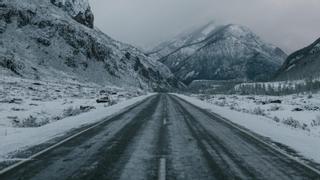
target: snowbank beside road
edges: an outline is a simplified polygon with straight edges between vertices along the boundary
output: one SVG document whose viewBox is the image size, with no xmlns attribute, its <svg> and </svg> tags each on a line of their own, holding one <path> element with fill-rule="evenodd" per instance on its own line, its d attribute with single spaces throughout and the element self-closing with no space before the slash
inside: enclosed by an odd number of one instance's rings
<svg viewBox="0 0 320 180">
<path fill-rule="evenodd" d="M 63 135 L 72 129 L 82 127 L 80 126 L 91 124 L 100 121 L 105 118 L 126 108 L 138 102 L 143 100 L 152 95 L 152 94 L 146 95 L 134 98 L 124 101 L 112 106 L 106 107 L 102 104 L 98 104 L 94 107 L 97 109 L 91 110 L 92 111 L 75 116 L 69 117 L 63 119 L 40 127 L 34 128 L 26 128 L 4 127 L 0 127 L 0 160 L 4 161 L 8 159 L 7 155 L 13 152 L 22 150 L 29 147 L 41 144 L 52 139 Z"/>
<path fill-rule="evenodd" d="M 256 133 L 269 138 L 273 141 L 280 143 L 287 146 L 291 148 L 304 157 L 305 157 L 318 163 L 320 163 L 320 152 L 319 154 L 320 146 L 320 135 L 312 132 L 306 131 L 299 129 L 292 128 L 283 124 L 274 122 L 268 118 L 262 116 L 245 113 L 232 110 L 228 107 L 222 107 L 206 102 L 200 100 L 196 98 L 178 94 L 173 94 L 195 105 L 204 109 L 207 109 L 227 119 Z"/>
</svg>

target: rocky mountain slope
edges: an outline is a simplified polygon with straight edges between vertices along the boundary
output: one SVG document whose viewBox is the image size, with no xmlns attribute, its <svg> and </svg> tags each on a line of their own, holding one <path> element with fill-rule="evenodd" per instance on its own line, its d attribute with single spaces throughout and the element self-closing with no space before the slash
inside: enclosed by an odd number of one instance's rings
<svg viewBox="0 0 320 180">
<path fill-rule="evenodd" d="M 91 10 L 88 0 L 50 0 L 52 4 L 56 5 L 56 6 L 61 8 L 65 10 L 71 16 L 77 21 L 91 28 L 93 28 L 94 24 L 93 25 L 94 20 L 94 16 Z"/>
<path fill-rule="evenodd" d="M 178 86 L 179 83 L 167 67 L 159 62 L 153 60 L 144 55 L 141 51 L 129 45 L 114 40 L 97 29 L 93 25 L 93 17 L 87 0 L 0 0 L 0 73 L 3 74 L 35 79 L 60 79 L 64 81 L 73 80 L 84 82 L 92 82 L 103 85 L 114 85 L 124 87 L 136 87 L 144 89 L 165 89 Z"/>
<path fill-rule="evenodd" d="M 182 33 L 170 40 L 162 43 L 155 47 L 153 49 L 149 54 L 151 56 L 156 59 L 160 59 L 165 56 L 166 56 L 179 48 L 183 46 L 188 46 L 188 49 L 192 48 L 192 46 L 189 46 L 190 44 L 202 41 L 203 40 L 215 29 L 219 26 L 213 21 L 210 22 L 200 27 L 195 28 L 191 28 L 191 29 Z"/>
<path fill-rule="evenodd" d="M 319 71 L 320 63 L 320 38 L 317 40 L 309 46 L 295 52 L 289 56 L 283 65 L 278 72 L 275 78 L 278 80 L 296 80 L 308 78 L 318 78 L 320 75 L 320 69 Z"/>
<path fill-rule="evenodd" d="M 286 57 L 286 55 L 281 49 L 266 43 L 260 38 L 245 27 L 237 25 L 228 25 L 218 26 L 213 24 L 209 24 L 195 31 L 188 35 L 179 36 L 176 41 L 167 43 L 167 48 L 163 48 L 155 52 L 161 55 L 160 61 L 167 65 L 179 79 L 188 84 L 194 80 L 199 80 L 203 79 L 208 80 L 267 80 L 272 76 L 281 65 Z M 168 55 L 162 56 L 164 52 L 168 52 L 171 51 Z"/>
</svg>

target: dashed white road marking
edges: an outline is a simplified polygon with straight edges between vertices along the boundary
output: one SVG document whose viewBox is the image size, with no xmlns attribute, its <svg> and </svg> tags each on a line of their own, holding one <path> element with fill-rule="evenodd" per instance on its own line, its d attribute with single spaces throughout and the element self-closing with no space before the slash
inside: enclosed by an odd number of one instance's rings
<svg viewBox="0 0 320 180">
<path fill-rule="evenodd" d="M 167 119 L 165 117 L 163 120 L 163 125 L 166 125 L 167 123 Z"/>
<path fill-rule="evenodd" d="M 158 180 L 166 180 L 166 159 L 164 158 L 160 158 L 159 167 L 158 176 Z"/>
</svg>

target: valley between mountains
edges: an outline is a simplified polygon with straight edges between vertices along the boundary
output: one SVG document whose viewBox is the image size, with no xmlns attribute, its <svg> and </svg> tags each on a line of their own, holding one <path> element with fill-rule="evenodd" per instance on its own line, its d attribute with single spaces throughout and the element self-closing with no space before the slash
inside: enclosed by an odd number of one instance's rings
<svg viewBox="0 0 320 180">
<path fill-rule="evenodd" d="M 246 26 L 235 24 L 219 24 L 213 21 L 186 31 L 147 50 L 116 40 L 101 31 L 95 24 L 95 17 L 89 0 L 0 0 L 0 179 L 131 179 L 135 180 L 146 179 L 281 179 L 320 179 L 320 65 L 320 39 L 316 40 L 306 47 L 291 54 L 287 54 L 280 48 L 263 39 Z"/>
</svg>

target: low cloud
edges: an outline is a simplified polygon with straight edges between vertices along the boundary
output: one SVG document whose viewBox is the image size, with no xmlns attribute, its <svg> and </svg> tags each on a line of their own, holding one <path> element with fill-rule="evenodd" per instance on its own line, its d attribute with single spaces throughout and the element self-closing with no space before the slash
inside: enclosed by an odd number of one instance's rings
<svg viewBox="0 0 320 180">
<path fill-rule="evenodd" d="M 90 0 L 95 15 L 96 22 L 96 26 L 113 38 L 139 46 L 144 47 L 149 47 L 168 39 L 185 30 L 205 23 L 210 20 L 214 20 L 221 24 L 233 23 L 244 25 L 250 28 L 267 42 L 272 43 L 280 47 L 289 53 L 307 45 L 320 37 L 320 13 L 319 9 L 320 5 L 320 0 L 222 0 L 123 0 Z"/>
</svg>

